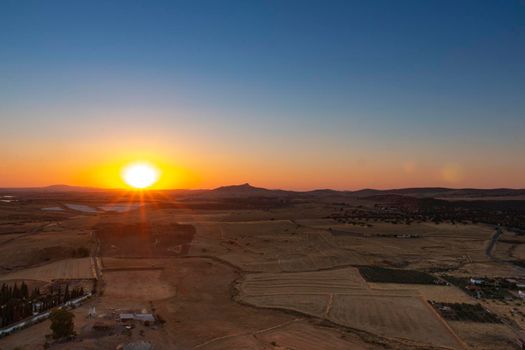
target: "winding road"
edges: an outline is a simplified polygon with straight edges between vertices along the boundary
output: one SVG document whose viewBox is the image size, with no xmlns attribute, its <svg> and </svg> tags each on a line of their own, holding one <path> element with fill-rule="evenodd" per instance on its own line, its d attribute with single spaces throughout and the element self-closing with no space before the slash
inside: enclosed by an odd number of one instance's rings
<svg viewBox="0 0 525 350">
<path fill-rule="evenodd" d="M 492 254 L 492 252 L 496 244 L 496 243 L 503 232 L 500 226 L 498 225 L 495 232 L 492 237 L 485 251 L 486 256 L 494 260 L 498 261 L 501 259 L 495 258 Z"/>
</svg>

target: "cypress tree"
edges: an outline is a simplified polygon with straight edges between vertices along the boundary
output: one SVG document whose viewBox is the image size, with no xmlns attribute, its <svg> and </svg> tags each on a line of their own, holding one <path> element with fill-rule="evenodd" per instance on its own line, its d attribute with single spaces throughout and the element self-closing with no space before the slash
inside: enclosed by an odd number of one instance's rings
<svg viewBox="0 0 525 350">
<path fill-rule="evenodd" d="M 16 282 L 15 283 L 13 288 L 12 297 L 18 299 L 22 298 L 21 297 L 21 294 Z"/>
<path fill-rule="evenodd" d="M 69 284 L 67 284 L 65 289 L 63 301 L 66 302 L 70 300 L 71 298 L 69 290 Z"/>
<path fill-rule="evenodd" d="M 26 285 L 24 280 L 21 285 L 20 291 L 21 293 L 21 297 L 27 299 L 29 298 L 27 283 Z"/>
<path fill-rule="evenodd" d="M 61 286 L 59 284 L 58 289 L 57 300 L 57 304 L 60 304 L 62 300 L 61 296 L 62 294 Z"/>
</svg>

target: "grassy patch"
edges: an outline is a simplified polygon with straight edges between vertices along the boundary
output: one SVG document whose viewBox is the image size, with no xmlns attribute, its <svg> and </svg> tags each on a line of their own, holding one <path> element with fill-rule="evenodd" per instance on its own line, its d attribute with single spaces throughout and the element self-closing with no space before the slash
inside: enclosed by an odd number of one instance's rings
<svg viewBox="0 0 525 350">
<path fill-rule="evenodd" d="M 467 321 L 485 323 L 501 323 L 498 317 L 491 313 L 485 309 L 479 304 L 455 303 L 439 303 L 430 301 L 429 303 L 439 312 L 442 317 L 448 320 L 461 321 Z"/>
<path fill-rule="evenodd" d="M 525 260 L 515 260 L 517 261 L 512 261 L 513 264 L 520 267 L 525 268 Z"/>
<path fill-rule="evenodd" d="M 412 284 L 435 284 L 439 280 L 431 275 L 423 272 L 412 270 L 393 269 L 373 266 L 363 266 L 358 268 L 360 273 L 368 282 L 389 283 Z"/>
</svg>

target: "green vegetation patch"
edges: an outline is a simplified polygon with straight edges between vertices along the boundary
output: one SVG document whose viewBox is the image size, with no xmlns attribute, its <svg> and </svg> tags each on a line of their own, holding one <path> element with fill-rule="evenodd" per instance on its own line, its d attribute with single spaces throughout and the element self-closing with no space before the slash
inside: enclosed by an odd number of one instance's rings
<svg viewBox="0 0 525 350">
<path fill-rule="evenodd" d="M 455 303 L 441 303 L 430 301 L 429 302 L 440 314 L 444 318 L 448 320 L 461 321 L 467 321 L 483 323 L 501 323 L 499 318 L 485 309 L 479 304 Z"/>
<path fill-rule="evenodd" d="M 513 264 L 520 267 L 525 268 L 525 260 L 515 260 L 517 261 L 512 261 Z"/>
<path fill-rule="evenodd" d="M 470 278 L 462 277 L 456 277 L 448 275 L 443 275 L 442 278 L 448 282 L 458 287 L 467 294 L 475 298 L 482 299 L 495 299 L 497 300 L 512 299 L 516 298 L 508 290 L 516 289 L 516 285 L 508 282 L 502 278 L 473 278 L 480 281 L 478 284 L 471 284 Z"/>
<path fill-rule="evenodd" d="M 363 278 L 369 282 L 388 283 L 413 284 L 438 284 L 439 280 L 435 277 L 427 273 L 413 270 L 394 269 L 372 266 L 363 266 L 359 267 L 359 271 Z"/>
</svg>

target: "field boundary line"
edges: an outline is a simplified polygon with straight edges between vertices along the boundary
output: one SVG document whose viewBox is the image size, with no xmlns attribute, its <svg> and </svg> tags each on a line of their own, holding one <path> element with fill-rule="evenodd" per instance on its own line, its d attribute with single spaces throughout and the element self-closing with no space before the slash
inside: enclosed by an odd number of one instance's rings
<svg viewBox="0 0 525 350">
<path fill-rule="evenodd" d="M 330 311 L 332 307 L 333 300 L 335 295 L 334 293 L 330 293 L 329 296 L 324 313 L 324 318 L 327 319 Z"/>
<path fill-rule="evenodd" d="M 192 350 L 198 349 L 215 342 L 220 341 L 226 339 L 249 335 L 254 335 L 263 333 L 279 328 L 283 327 L 295 322 L 303 320 L 301 318 L 297 318 L 292 320 L 291 320 L 274 326 L 259 330 L 253 331 L 244 332 L 236 334 L 222 336 L 211 339 L 203 343 L 197 345 L 192 348 Z"/>
<path fill-rule="evenodd" d="M 421 295 L 420 299 L 426 306 L 437 318 L 453 336 L 458 342 L 461 347 L 466 350 L 470 349 L 470 348 L 454 331 L 446 321 L 441 316 L 434 308 L 434 307 L 427 302 Z"/>
<path fill-rule="evenodd" d="M 164 267 L 143 267 L 137 266 L 135 267 L 132 266 L 128 267 L 113 267 L 103 268 L 102 271 L 108 273 L 112 272 L 127 271 L 138 271 L 157 270 L 164 270 Z"/>
</svg>

